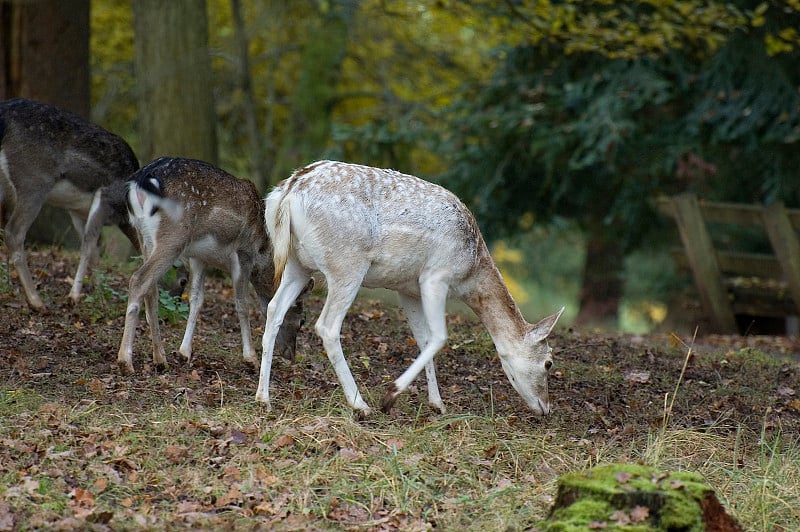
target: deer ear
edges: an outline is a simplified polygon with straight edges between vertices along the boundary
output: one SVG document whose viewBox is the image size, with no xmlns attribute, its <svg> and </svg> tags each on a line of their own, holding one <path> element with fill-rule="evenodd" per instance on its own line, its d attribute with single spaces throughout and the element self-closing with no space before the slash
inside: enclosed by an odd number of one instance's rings
<svg viewBox="0 0 800 532">
<path fill-rule="evenodd" d="M 565 309 L 563 306 L 558 312 L 543 319 L 534 325 L 532 327 L 526 334 L 525 341 L 529 343 L 537 343 L 545 339 L 549 335 Z"/>
</svg>

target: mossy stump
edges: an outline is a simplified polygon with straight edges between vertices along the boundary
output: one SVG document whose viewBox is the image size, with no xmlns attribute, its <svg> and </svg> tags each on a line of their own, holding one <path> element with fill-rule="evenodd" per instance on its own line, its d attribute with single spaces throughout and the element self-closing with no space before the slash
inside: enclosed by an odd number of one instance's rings
<svg viewBox="0 0 800 532">
<path fill-rule="evenodd" d="M 613 464 L 596 467 L 590 470 L 563 475 L 559 480 L 556 500 L 548 518 L 536 528 L 544 532 L 572 532 L 594 530 L 638 532 L 653 531 L 676 532 L 742 532 L 742 528 L 723 508 L 712 489 L 705 483 L 700 475 L 688 472 L 662 472 L 646 466 L 631 464 Z"/>
</svg>

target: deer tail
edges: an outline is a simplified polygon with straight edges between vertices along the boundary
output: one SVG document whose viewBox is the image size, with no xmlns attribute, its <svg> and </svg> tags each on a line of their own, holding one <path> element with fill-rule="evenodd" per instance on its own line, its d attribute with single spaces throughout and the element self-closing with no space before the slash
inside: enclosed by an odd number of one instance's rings
<svg viewBox="0 0 800 532">
<path fill-rule="evenodd" d="M 274 286 L 279 286 L 288 258 L 291 242 L 290 201 L 286 190 L 276 189 L 266 197 L 265 221 L 272 244 L 273 250 L 274 274 Z"/>
</svg>

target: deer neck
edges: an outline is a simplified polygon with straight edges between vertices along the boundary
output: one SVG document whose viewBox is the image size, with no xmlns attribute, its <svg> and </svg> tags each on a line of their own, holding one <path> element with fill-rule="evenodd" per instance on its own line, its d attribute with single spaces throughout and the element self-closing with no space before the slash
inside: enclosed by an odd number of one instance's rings
<svg viewBox="0 0 800 532">
<path fill-rule="evenodd" d="M 474 291 L 464 300 L 477 315 L 488 331 L 500 356 L 504 356 L 510 353 L 517 352 L 515 348 L 524 338 L 528 325 L 506 286 L 499 271 L 492 261 L 488 259 L 477 278 Z"/>
</svg>

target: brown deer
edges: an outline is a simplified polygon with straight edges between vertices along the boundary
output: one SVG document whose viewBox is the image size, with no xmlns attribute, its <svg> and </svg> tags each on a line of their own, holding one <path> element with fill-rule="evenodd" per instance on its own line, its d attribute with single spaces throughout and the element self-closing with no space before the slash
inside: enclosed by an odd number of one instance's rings
<svg viewBox="0 0 800 532">
<path fill-rule="evenodd" d="M 45 203 L 67 210 L 81 241 L 80 261 L 70 293 L 71 300 L 77 303 L 89 265 L 96 262 L 99 235 L 103 226 L 115 224 L 136 244 L 135 234 L 128 222 L 125 200 L 127 187 L 125 181 L 139 166 L 136 156 L 124 140 L 79 116 L 53 106 L 26 99 L 13 99 L 0 102 L 0 224 L 4 229 L 11 262 L 17 270 L 22 287 L 31 308 L 43 313 L 47 310 L 37 290 L 28 267 L 24 246 L 27 232 Z"/>
<path fill-rule="evenodd" d="M 471 213 L 455 195 L 442 187 L 399 172 L 339 162 L 321 161 L 300 169 L 276 187 L 266 198 L 266 225 L 274 247 L 275 274 L 281 283 L 268 307 L 256 400 L 269 405 L 269 383 L 274 343 L 284 317 L 314 271 L 323 273 L 329 290 L 316 329 L 344 391 L 348 404 L 365 416 L 371 411 L 359 392 L 343 354 L 340 339 L 341 324 L 361 285 L 396 290 L 421 354 L 393 384 L 381 402 L 385 412 L 425 367 L 430 405 L 444 413 L 432 358 L 446 343 L 445 303 L 449 295 L 462 299 L 472 308 L 491 334 L 508 379 L 534 413 L 545 416 L 551 409 L 548 397 L 547 374 L 552 365 L 551 349 L 545 341 L 564 309 L 533 325 L 526 322 L 504 283 Z"/>
<path fill-rule="evenodd" d="M 256 365 L 258 361 L 253 347 L 247 306 L 248 282 L 252 283 L 265 314 L 268 303 L 274 292 L 274 271 L 271 245 L 264 226 L 264 202 L 253 183 L 235 177 L 208 163 L 190 159 L 164 157 L 151 162 L 131 176 L 127 202 L 131 223 L 136 229 L 144 259 L 143 265 L 131 276 L 124 330 L 118 354 L 118 366 L 123 373 L 133 373 L 132 353 L 135 333 L 143 298 L 153 344 L 153 361 L 157 367 L 166 367 L 165 350 L 160 333 L 158 318 L 158 281 L 178 258 L 189 264 L 190 307 L 187 325 L 179 351 L 189 364 L 191 360 L 193 335 L 204 296 L 204 278 L 206 266 L 219 268 L 231 274 L 234 291 L 235 306 L 241 329 L 244 360 Z M 302 321 L 302 308 L 299 303 L 290 309 L 288 318 L 278 337 L 279 352 L 293 357 L 296 337 Z"/>
</svg>

